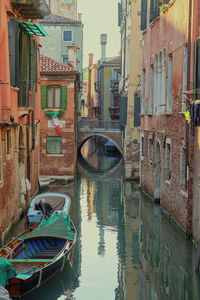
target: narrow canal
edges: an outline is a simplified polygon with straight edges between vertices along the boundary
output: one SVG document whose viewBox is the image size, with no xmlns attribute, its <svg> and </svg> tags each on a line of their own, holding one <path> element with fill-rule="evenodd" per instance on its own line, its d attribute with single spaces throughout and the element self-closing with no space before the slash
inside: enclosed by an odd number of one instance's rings
<svg viewBox="0 0 200 300">
<path fill-rule="evenodd" d="M 23 298 L 31 300 L 62 300 L 66 299 L 87 300 L 190 300 L 200 299 L 200 281 L 194 270 L 194 265 L 196 250 L 192 243 L 186 240 L 182 231 L 161 210 L 159 206 L 153 204 L 150 199 L 140 192 L 138 183 L 123 180 L 123 167 L 121 161 L 116 165 L 110 157 L 98 159 L 93 159 L 79 165 L 75 181 L 72 185 L 59 185 L 50 187 L 50 191 L 56 191 L 68 194 L 72 197 L 71 215 L 78 232 L 78 239 L 71 258 L 71 264 L 67 264 L 62 272 L 37 291 Z M 96 171 L 91 172 L 91 168 L 89 163 L 97 166 Z M 103 173 L 103 166 L 109 166 L 108 171 Z M 24 226 L 22 221 L 20 229 Z"/>
</svg>

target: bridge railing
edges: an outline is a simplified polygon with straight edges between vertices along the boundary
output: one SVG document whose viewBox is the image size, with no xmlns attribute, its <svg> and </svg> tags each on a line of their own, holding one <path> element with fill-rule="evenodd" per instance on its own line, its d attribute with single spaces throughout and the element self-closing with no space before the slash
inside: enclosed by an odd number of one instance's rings
<svg viewBox="0 0 200 300">
<path fill-rule="evenodd" d="M 120 130 L 120 121 L 116 120 L 112 121 L 98 120 L 80 119 L 78 123 L 78 127 L 80 131 L 82 129 L 93 130 L 97 129 L 112 130 Z"/>
</svg>

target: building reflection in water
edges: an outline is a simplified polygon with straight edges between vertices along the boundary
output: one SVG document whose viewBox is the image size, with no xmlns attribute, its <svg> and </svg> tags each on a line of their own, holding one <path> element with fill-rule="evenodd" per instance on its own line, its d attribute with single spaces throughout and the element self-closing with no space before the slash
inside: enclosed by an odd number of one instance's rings
<svg viewBox="0 0 200 300">
<path fill-rule="evenodd" d="M 196 277 L 194 269 L 194 262 L 196 250 L 192 243 L 186 240 L 185 236 L 181 230 L 173 222 L 168 215 L 163 215 L 159 206 L 154 205 L 153 203 L 142 194 L 140 200 L 140 235 L 139 239 L 140 249 L 139 253 L 140 271 L 140 292 L 139 300 L 169 299 L 176 300 L 194 300 L 199 299 L 198 289 Z"/>
</svg>

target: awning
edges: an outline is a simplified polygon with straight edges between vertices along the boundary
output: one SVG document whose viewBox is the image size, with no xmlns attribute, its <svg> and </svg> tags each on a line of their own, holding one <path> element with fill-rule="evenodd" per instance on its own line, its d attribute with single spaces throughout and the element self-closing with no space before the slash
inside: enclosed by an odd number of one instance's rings
<svg viewBox="0 0 200 300">
<path fill-rule="evenodd" d="M 16 20 L 20 25 L 23 29 L 25 29 L 26 32 L 31 35 L 44 36 L 48 36 L 48 35 L 42 27 L 38 24 L 37 24 L 30 22 L 24 21 L 17 19 Z"/>
</svg>

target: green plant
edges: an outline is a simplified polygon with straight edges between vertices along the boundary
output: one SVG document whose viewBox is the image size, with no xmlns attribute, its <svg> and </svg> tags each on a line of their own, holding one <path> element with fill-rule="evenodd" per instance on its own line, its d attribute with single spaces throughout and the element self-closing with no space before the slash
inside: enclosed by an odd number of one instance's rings
<svg viewBox="0 0 200 300">
<path fill-rule="evenodd" d="M 165 12 L 167 8 L 167 4 L 162 4 L 160 7 L 160 12 Z"/>
</svg>

